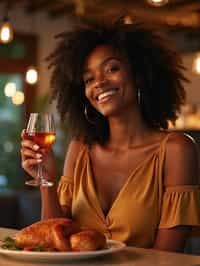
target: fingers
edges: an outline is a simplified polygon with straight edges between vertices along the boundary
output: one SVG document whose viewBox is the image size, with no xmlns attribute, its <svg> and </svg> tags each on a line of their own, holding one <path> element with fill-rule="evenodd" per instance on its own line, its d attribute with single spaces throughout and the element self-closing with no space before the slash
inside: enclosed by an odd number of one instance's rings
<svg viewBox="0 0 200 266">
<path fill-rule="evenodd" d="M 26 139 L 22 140 L 21 144 L 23 148 L 27 148 L 31 149 L 35 151 L 39 150 L 40 147 L 38 145 L 31 141 Z"/>
<path fill-rule="evenodd" d="M 38 152 L 38 153 L 32 151 L 32 150 L 24 148 L 21 149 L 21 154 L 23 159 L 28 158 L 42 159 L 42 154 Z"/>
<path fill-rule="evenodd" d="M 39 148 L 39 145 L 35 144 L 34 142 L 27 138 L 27 136 L 25 134 L 25 129 L 23 129 L 21 133 L 21 139 L 22 137 L 21 145 L 22 147 L 26 147 L 31 149 L 35 151 L 39 150 L 40 146 Z"/>
<path fill-rule="evenodd" d="M 22 161 L 22 166 L 25 160 L 26 161 L 28 159 L 36 159 L 34 160 L 40 159 L 42 158 L 42 154 L 36 151 L 40 148 L 39 147 L 30 141 L 26 140 L 22 141 L 21 155 Z"/>
<path fill-rule="evenodd" d="M 21 138 L 24 138 L 25 136 L 25 131 L 27 130 L 23 129 L 21 133 Z"/>
<path fill-rule="evenodd" d="M 21 135 L 22 140 L 21 143 L 21 165 L 23 169 L 33 177 L 35 177 L 37 174 L 37 170 L 36 172 L 37 167 L 34 166 L 36 166 L 40 163 L 41 163 L 43 158 L 42 151 L 38 145 L 29 139 L 27 139 L 27 137 L 25 134 L 25 130 L 22 130 Z"/>
<path fill-rule="evenodd" d="M 42 160 L 40 159 L 29 159 L 25 160 L 22 160 L 22 168 L 26 170 L 29 170 L 34 166 L 40 163 L 41 163 Z"/>
<path fill-rule="evenodd" d="M 22 161 L 21 159 L 22 168 L 27 171 L 28 171 L 34 166 L 42 162 L 42 154 L 34 151 L 28 148 L 24 148 L 24 145 L 21 150 L 21 157 Z"/>
<path fill-rule="evenodd" d="M 32 167 L 36 165 L 42 161 L 42 156 L 41 152 L 42 151 L 38 152 L 40 148 L 38 145 L 31 141 L 25 138 L 24 137 L 24 131 L 23 129 L 21 136 L 22 134 L 22 140 L 21 144 L 22 148 L 21 149 L 22 167 L 24 170 L 29 171 Z"/>
<path fill-rule="evenodd" d="M 40 160 L 39 158 L 38 160 L 32 159 L 28 159 L 26 160 L 22 160 L 22 161 L 21 165 L 24 170 L 31 176 L 34 178 L 38 177 L 37 176 L 37 169 L 38 169 L 37 165 L 42 162 Z"/>
</svg>

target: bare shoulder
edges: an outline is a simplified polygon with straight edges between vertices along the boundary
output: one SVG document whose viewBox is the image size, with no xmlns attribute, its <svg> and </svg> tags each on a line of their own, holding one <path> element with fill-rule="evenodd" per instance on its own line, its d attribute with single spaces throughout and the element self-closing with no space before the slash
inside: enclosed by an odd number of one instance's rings
<svg viewBox="0 0 200 266">
<path fill-rule="evenodd" d="M 165 179 L 166 185 L 175 185 L 194 184 L 198 183 L 199 170 L 198 147 L 194 139 L 190 136 L 185 134 L 178 133 L 174 133 L 169 136 L 166 146 L 166 150 L 165 171 Z"/>
<path fill-rule="evenodd" d="M 81 140 L 73 140 L 69 143 L 68 148 L 66 154 L 63 173 L 66 176 L 72 176 L 73 174 L 74 169 L 78 155 L 82 148 L 84 144 Z"/>
<path fill-rule="evenodd" d="M 179 152 L 192 153 L 196 154 L 197 150 L 197 144 L 193 138 L 190 135 L 186 134 L 176 133 L 172 133 L 174 134 L 170 134 L 170 135 L 167 142 L 167 151 L 171 153 L 172 152 L 176 151 Z"/>
<path fill-rule="evenodd" d="M 84 143 L 80 140 L 73 139 L 69 144 L 68 149 L 68 153 L 77 153 L 75 154 L 79 153 L 79 152 L 81 148 L 82 146 L 83 148 Z"/>
<path fill-rule="evenodd" d="M 174 133 L 170 134 L 167 143 L 168 147 L 170 147 L 172 148 L 173 146 L 177 148 L 180 147 L 178 148 L 190 149 L 195 148 L 196 144 L 195 140 L 189 135 L 184 133 L 180 133 L 172 132 Z"/>
</svg>

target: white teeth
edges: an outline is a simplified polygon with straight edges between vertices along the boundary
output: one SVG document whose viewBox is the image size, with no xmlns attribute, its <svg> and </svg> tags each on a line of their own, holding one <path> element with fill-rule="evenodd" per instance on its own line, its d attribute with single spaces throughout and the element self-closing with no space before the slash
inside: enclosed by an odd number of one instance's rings
<svg viewBox="0 0 200 266">
<path fill-rule="evenodd" d="M 98 97 L 98 101 L 99 101 L 108 96 L 112 95 L 116 93 L 116 90 L 112 90 L 105 92 L 99 95 Z"/>
</svg>

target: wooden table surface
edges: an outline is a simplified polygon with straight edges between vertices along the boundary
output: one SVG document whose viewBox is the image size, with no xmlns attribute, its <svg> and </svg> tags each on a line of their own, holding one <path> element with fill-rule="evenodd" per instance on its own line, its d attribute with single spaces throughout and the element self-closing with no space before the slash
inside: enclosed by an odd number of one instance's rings
<svg viewBox="0 0 200 266">
<path fill-rule="evenodd" d="M 51 262 L 53 261 L 47 262 L 33 262 L 9 257 L 4 255 L 0 253 L 0 265 L 11 266 L 16 266 L 20 265 L 21 266 L 26 265 L 31 266 L 35 265 L 40 266 L 54 265 L 56 266 L 60 265 L 83 266 L 129 266 L 200 266 L 200 256 L 187 255 L 183 254 L 168 252 L 158 251 L 150 249 L 146 249 L 130 247 L 126 247 L 125 249 L 117 253 L 109 254 L 99 257 L 87 259 L 79 260 L 61 261 Z M 2 239 L 6 236 L 13 236 L 16 231 L 11 229 L 5 228 L 0 228 L 0 239 Z"/>
</svg>

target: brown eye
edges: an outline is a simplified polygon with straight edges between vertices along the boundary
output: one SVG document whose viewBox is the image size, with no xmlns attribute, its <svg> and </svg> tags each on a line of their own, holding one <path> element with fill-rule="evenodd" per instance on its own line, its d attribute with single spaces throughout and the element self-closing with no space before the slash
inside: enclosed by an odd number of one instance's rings
<svg viewBox="0 0 200 266">
<path fill-rule="evenodd" d="M 119 66 L 112 66 L 108 68 L 107 72 L 109 73 L 113 73 L 117 72 L 120 68 Z"/>
<path fill-rule="evenodd" d="M 95 79 L 93 77 L 89 77 L 84 79 L 84 83 L 87 85 L 93 81 Z"/>
</svg>

